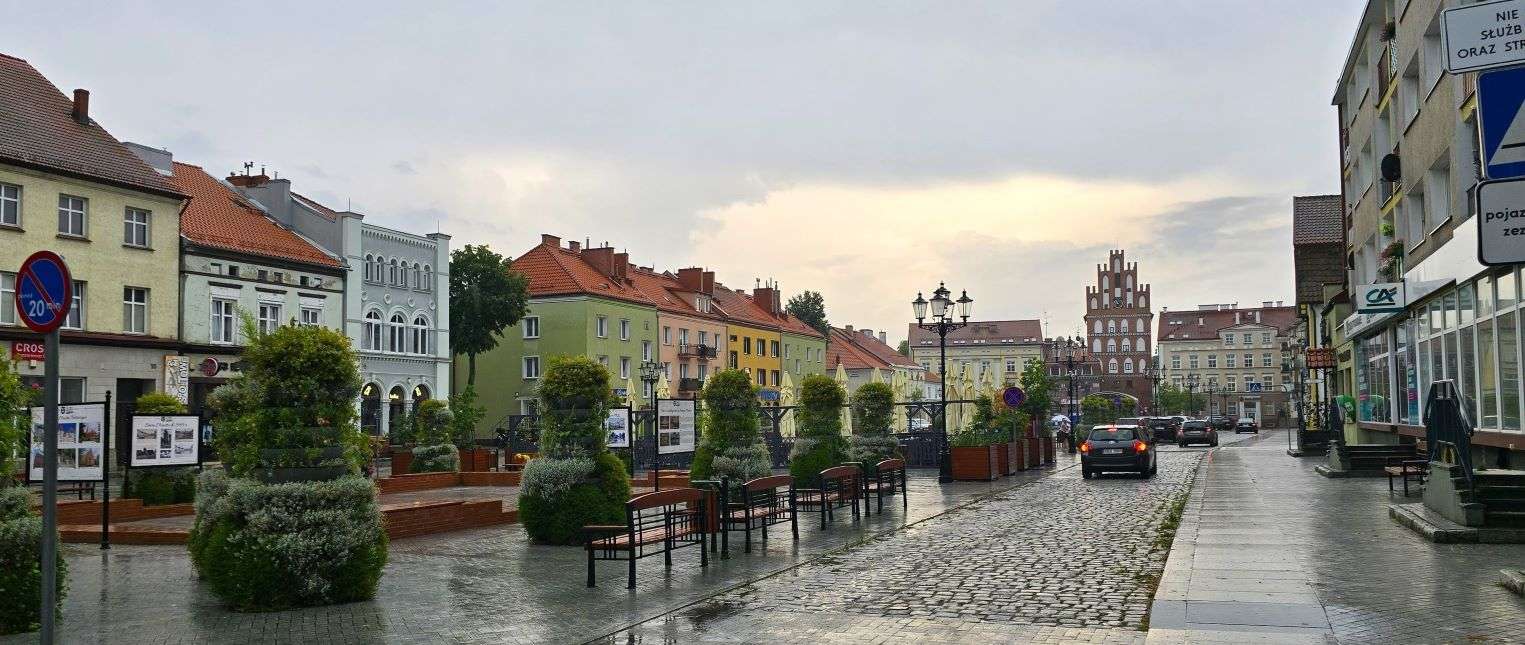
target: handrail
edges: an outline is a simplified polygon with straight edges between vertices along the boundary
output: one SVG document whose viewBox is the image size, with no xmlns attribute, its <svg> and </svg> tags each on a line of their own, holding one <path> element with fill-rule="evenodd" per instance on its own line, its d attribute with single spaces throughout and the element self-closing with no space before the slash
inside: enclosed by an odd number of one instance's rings
<svg viewBox="0 0 1525 645">
<path fill-rule="evenodd" d="M 1474 427 L 1466 411 L 1465 399 L 1452 379 L 1434 381 L 1428 391 L 1423 419 L 1425 425 L 1429 460 L 1450 463 L 1444 459 L 1454 456 L 1457 465 L 1461 467 L 1469 490 L 1475 487 L 1471 450 L 1471 438 L 1474 432 Z M 1442 447 L 1450 448 L 1450 456 L 1443 451 Z"/>
</svg>

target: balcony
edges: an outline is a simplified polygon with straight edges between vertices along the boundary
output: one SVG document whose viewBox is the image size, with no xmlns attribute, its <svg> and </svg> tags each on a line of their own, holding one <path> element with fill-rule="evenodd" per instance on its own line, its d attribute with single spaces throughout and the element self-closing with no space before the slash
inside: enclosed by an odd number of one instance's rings
<svg viewBox="0 0 1525 645">
<path fill-rule="evenodd" d="M 704 384 L 703 380 L 696 378 L 680 378 L 678 381 L 678 388 L 679 392 L 698 392 L 702 390 Z"/>
<path fill-rule="evenodd" d="M 717 348 L 715 347 L 703 344 L 693 344 L 679 343 L 677 353 L 679 358 L 694 358 L 702 361 L 706 361 L 717 356 Z"/>
</svg>

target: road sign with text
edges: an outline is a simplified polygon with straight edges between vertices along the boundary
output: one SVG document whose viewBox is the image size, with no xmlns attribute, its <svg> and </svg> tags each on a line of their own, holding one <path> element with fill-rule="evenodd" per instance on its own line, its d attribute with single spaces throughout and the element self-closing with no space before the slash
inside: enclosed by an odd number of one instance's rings
<svg viewBox="0 0 1525 645">
<path fill-rule="evenodd" d="M 1495 2 L 1468 5 L 1445 10 L 1442 14 L 1443 27 L 1442 31 L 1443 45 L 1446 51 L 1446 70 L 1454 74 L 1505 66 L 1525 62 L 1525 0 L 1500 0 Z"/>
<path fill-rule="evenodd" d="M 1503 265 L 1525 262 L 1525 177 L 1511 179 L 1480 182 L 1476 188 L 1478 234 L 1478 261 L 1486 265 Z"/>
<path fill-rule="evenodd" d="M 37 333 L 47 333 L 56 329 L 67 320 L 73 296 L 70 272 L 61 258 L 51 251 L 38 251 L 29 256 L 22 264 L 16 276 L 15 306 L 25 325 Z"/>
</svg>

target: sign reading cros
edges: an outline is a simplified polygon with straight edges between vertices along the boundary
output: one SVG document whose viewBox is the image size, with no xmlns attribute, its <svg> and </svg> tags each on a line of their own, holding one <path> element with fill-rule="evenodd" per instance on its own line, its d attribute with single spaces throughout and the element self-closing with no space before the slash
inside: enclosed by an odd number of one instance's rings
<svg viewBox="0 0 1525 645">
<path fill-rule="evenodd" d="M 13 341 L 11 351 L 12 360 L 40 361 L 45 359 L 45 343 L 40 342 L 20 341 Z"/>
</svg>

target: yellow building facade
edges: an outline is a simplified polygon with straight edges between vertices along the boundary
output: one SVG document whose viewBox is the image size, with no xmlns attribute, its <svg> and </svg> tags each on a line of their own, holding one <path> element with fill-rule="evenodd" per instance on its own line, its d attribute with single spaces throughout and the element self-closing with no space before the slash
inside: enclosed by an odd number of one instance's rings
<svg viewBox="0 0 1525 645">
<path fill-rule="evenodd" d="M 782 373 L 781 352 L 781 335 L 779 331 L 763 327 L 738 324 L 727 322 L 726 326 L 727 340 L 727 367 L 743 370 L 750 374 L 755 385 L 766 388 L 777 388 Z"/>
</svg>

